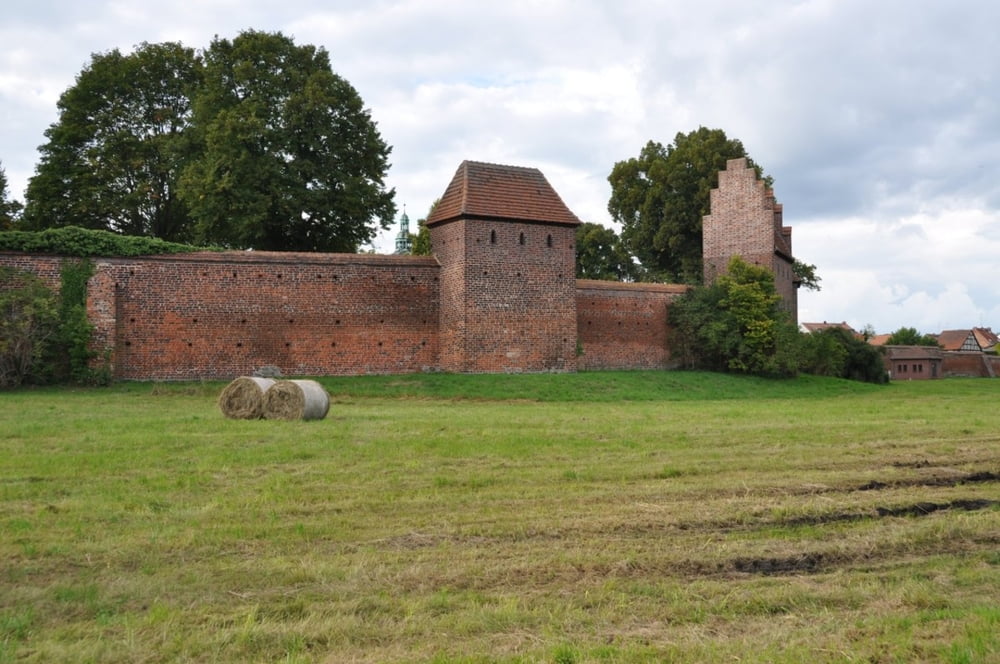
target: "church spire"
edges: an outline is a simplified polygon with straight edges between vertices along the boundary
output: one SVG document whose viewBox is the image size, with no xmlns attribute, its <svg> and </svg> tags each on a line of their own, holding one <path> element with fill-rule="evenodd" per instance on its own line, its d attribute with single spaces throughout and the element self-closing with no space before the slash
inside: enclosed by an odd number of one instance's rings
<svg viewBox="0 0 1000 664">
<path fill-rule="evenodd" d="M 410 254 L 412 250 L 412 243 L 409 231 L 409 219 L 406 213 L 404 203 L 403 213 L 400 219 L 400 229 L 395 242 L 395 254 Z"/>
</svg>

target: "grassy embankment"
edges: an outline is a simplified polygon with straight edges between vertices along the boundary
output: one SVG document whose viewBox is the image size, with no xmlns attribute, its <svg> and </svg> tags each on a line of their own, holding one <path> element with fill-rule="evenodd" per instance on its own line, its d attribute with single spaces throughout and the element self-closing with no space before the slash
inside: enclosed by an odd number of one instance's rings
<svg viewBox="0 0 1000 664">
<path fill-rule="evenodd" d="M 94 390 L 49 389 L 0 394 L 0 662 L 330 661 L 605 662 L 681 661 L 820 662 L 999 661 L 1000 650 L 1000 380 L 955 380 L 875 386 L 811 378 L 776 382 L 701 374 L 649 372 L 535 376 L 418 376 L 323 379 L 334 396 L 329 418 L 316 422 L 227 421 L 213 403 L 224 384 L 129 384 Z"/>
</svg>

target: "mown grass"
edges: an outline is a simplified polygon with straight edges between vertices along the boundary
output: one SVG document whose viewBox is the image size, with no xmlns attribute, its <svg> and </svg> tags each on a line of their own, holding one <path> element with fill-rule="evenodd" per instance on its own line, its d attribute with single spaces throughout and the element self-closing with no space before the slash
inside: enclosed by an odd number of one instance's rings
<svg viewBox="0 0 1000 664">
<path fill-rule="evenodd" d="M 984 662 L 1000 660 L 1000 408 L 1000 382 L 982 379 L 903 383 L 880 387 L 819 378 L 773 381 L 691 373 L 613 373 L 487 376 L 431 375 L 322 379 L 334 397 L 329 417 L 319 422 L 228 421 L 214 405 L 222 383 L 126 384 L 95 390 L 49 389 L 0 394 L 0 662 L 175 662 L 643 662 L 647 661 Z"/>
</svg>

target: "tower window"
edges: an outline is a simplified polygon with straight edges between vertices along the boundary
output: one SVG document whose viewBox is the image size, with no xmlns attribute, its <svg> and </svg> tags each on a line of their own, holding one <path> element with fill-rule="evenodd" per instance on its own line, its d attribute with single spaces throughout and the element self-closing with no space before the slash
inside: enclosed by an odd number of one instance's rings
<svg viewBox="0 0 1000 664">
<path fill-rule="evenodd" d="M 524 246 L 525 242 L 525 236 L 523 232 L 519 234 L 519 244 Z"/>
<path fill-rule="evenodd" d="M 490 243 L 492 244 L 496 244 L 496 234 L 495 230 L 491 230 L 490 235 Z"/>
<path fill-rule="evenodd" d="M 551 248 L 553 245 L 552 237 L 550 233 L 546 239 L 546 245 Z"/>
</svg>

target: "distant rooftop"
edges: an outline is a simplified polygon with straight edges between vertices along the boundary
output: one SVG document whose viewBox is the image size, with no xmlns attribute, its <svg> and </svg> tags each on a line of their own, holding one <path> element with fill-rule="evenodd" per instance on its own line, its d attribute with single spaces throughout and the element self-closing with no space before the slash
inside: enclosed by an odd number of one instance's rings
<svg viewBox="0 0 1000 664">
<path fill-rule="evenodd" d="M 516 221 L 531 221 L 574 226 L 580 224 L 580 220 L 566 205 L 538 169 L 494 164 L 465 160 L 459 167 L 444 194 L 427 219 L 427 226 L 467 217 Z"/>
</svg>

